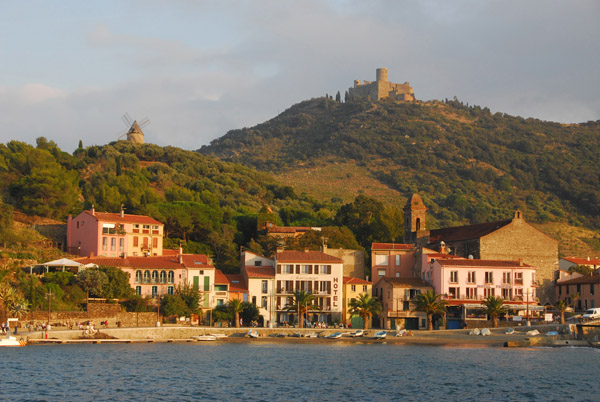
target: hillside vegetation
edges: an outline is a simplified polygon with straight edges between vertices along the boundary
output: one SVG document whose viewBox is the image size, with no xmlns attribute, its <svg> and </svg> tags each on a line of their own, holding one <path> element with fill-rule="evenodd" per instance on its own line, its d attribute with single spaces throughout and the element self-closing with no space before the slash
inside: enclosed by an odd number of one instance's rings
<svg viewBox="0 0 600 402">
<path fill-rule="evenodd" d="M 273 173 L 295 188 L 297 193 L 306 192 L 323 201 L 347 202 L 360 193 L 400 207 L 411 193 L 419 192 L 431 213 L 430 228 L 510 218 L 515 208 L 521 208 L 529 221 L 542 224 L 555 222 L 600 229 L 600 170 L 597 166 L 597 157 L 600 153 L 600 121 L 569 125 L 522 118 L 499 113 L 493 114 L 486 108 L 465 105 L 459 100 L 409 103 L 359 100 L 340 103 L 328 98 L 318 98 L 295 105 L 271 120 L 253 127 L 232 131 L 199 150 L 201 153 Z M 334 180 L 327 180 L 329 172 Z"/>
</svg>

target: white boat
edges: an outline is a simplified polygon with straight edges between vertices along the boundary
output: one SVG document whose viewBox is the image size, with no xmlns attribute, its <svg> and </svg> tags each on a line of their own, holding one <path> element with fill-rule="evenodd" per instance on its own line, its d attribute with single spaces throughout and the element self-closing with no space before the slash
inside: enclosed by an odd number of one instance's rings
<svg viewBox="0 0 600 402">
<path fill-rule="evenodd" d="M 201 335 L 197 336 L 193 336 L 190 338 L 194 339 L 198 341 L 216 341 L 217 339 L 218 338 L 213 335 Z"/>
<path fill-rule="evenodd" d="M 364 330 L 359 329 L 352 332 L 350 334 L 351 337 L 362 337 L 364 334 Z"/>
<path fill-rule="evenodd" d="M 480 335 L 481 333 L 480 329 L 476 328 L 472 330 L 469 333 L 469 335 Z"/>
<path fill-rule="evenodd" d="M 214 333 L 216 334 L 211 334 L 209 335 L 213 336 L 218 339 L 225 338 L 228 336 L 225 334 L 220 334 Z"/>
<path fill-rule="evenodd" d="M 483 328 L 481 331 L 481 335 L 484 336 L 489 336 L 491 335 L 491 331 L 487 328 Z"/>
<path fill-rule="evenodd" d="M 508 328 L 505 332 L 505 334 L 514 334 L 514 332 L 515 332 L 513 328 Z"/>
<path fill-rule="evenodd" d="M 338 332 L 325 336 L 325 338 L 332 339 L 338 339 L 342 337 L 342 333 L 341 332 Z"/>
<path fill-rule="evenodd" d="M 255 330 L 251 330 L 253 329 L 249 330 L 247 334 L 249 336 L 247 337 L 254 338 L 258 338 L 259 336 L 258 332 Z"/>
<path fill-rule="evenodd" d="M 375 339 L 382 339 L 386 338 L 387 334 L 387 332 L 385 331 L 379 331 L 374 334 Z"/>
<path fill-rule="evenodd" d="M 526 336 L 536 336 L 540 334 L 540 333 L 536 328 L 535 330 L 531 330 L 526 332 Z"/>
<path fill-rule="evenodd" d="M 19 341 L 15 336 L 10 336 L 10 324 L 11 322 L 15 322 L 15 326 L 18 319 L 16 318 L 11 318 L 7 319 L 7 321 L 8 326 L 7 327 L 7 333 L 6 337 L 2 338 L 0 338 L 0 347 L 20 347 L 25 346 L 27 345 L 27 341 L 22 339 L 22 337 Z"/>
<path fill-rule="evenodd" d="M 304 337 L 309 338 L 317 338 L 318 336 L 319 335 L 315 332 L 309 332 L 305 334 Z"/>
</svg>

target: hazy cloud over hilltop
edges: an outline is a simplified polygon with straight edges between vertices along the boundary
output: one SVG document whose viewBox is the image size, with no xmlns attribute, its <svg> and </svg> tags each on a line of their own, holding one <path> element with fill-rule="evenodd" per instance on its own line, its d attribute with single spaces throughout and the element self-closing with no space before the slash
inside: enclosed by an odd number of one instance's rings
<svg viewBox="0 0 600 402">
<path fill-rule="evenodd" d="M 0 89 L 0 143 L 15 139 L 33 143 L 36 137 L 45 136 L 71 152 L 82 138 L 84 145 L 103 144 L 116 139 L 125 129 L 119 117 L 127 111 L 137 120 L 148 116 L 152 122 L 145 130 L 147 142 L 196 149 L 230 129 L 251 126 L 271 118 L 300 100 L 345 91 L 355 79 L 374 80 L 376 67 L 388 67 L 391 82 L 410 82 L 418 99 L 427 100 L 457 97 L 465 102 L 491 107 L 492 111 L 563 122 L 577 122 L 600 119 L 600 76 L 597 72 L 600 62 L 600 4 L 594 1 L 412 1 L 218 1 L 114 1 L 95 2 L 63 1 L 55 4 L 41 1 L 5 3 L 0 21 Z"/>
</svg>

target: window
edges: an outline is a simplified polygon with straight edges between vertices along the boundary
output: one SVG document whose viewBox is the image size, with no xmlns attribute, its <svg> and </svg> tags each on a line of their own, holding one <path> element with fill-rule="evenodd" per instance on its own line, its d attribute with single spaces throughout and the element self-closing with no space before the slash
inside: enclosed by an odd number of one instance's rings
<svg viewBox="0 0 600 402">
<path fill-rule="evenodd" d="M 158 287 L 156 286 L 152 286 L 152 296 L 153 298 L 158 296 Z"/>
<path fill-rule="evenodd" d="M 144 283 L 150 283 L 151 279 L 150 271 L 146 270 L 145 272 L 144 270 Z"/>
<path fill-rule="evenodd" d="M 401 257 L 400 255 L 396 255 L 395 258 L 395 264 L 396 266 L 400 266 L 401 264 Z"/>
<path fill-rule="evenodd" d="M 142 271 L 138 270 L 136 272 L 136 276 L 135 283 L 142 283 L 142 279 L 143 275 L 142 276 Z"/>
<path fill-rule="evenodd" d="M 375 255 L 376 265 L 388 265 L 389 263 L 389 256 L 387 255 L 377 254 Z"/>
<path fill-rule="evenodd" d="M 458 283 L 458 271 L 450 271 L 450 283 Z"/>
<path fill-rule="evenodd" d="M 112 237 L 114 238 L 111 238 L 111 251 L 115 251 L 116 249 L 116 238 Z"/>
<path fill-rule="evenodd" d="M 224 300 L 222 299 L 217 299 L 217 306 L 223 306 L 224 304 Z"/>
<path fill-rule="evenodd" d="M 506 289 L 502 289 L 502 298 L 507 300 L 511 300 L 512 298 L 512 294 L 511 289 L 505 288 Z"/>
<path fill-rule="evenodd" d="M 254 266 L 262 266 L 262 262 L 261 260 L 257 260 L 254 262 Z"/>
<path fill-rule="evenodd" d="M 351 285 L 351 291 L 354 292 L 356 291 L 356 285 Z"/>
<path fill-rule="evenodd" d="M 454 287 L 449 287 L 448 290 L 448 296 L 453 299 L 455 299 L 459 298 L 460 290 L 460 288 Z"/>
<path fill-rule="evenodd" d="M 523 273 L 521 272 L 516 272 L 514 276 L 515 280 L 515 285 L 523 285 Z"/>
<path fill-rule="evenodd" d="M 314 268 L 314 274 L 319 274 L 319 265 L 315 265 Z"/>
<path fill-rule="evenodd" d="M 158 248 L 158 239 L 157 237 L 153 237 L 152 240 L 152 247 L 154 248 Z"/>
<path fill-rule="evenodd" d="M 167 280 L 167 275 L 165 271 L 161 271 L 160 274 L 160 282 L 161 284 L 165 284 Z"/>
<path fill-rule="evenodd" d="M 486 298 L 490 297 L 495 296 L 495 289 L 493 288 L 484 288 L 484 297 Z"/>
<path fill-rule="evenodd" d="M 154 230 L 158 230 L 159 228 L 159 226 L 157 225 L 153 225 L 152 228 Z"/>
<path fill-rule="evenodd" d="M 168 283 L 170 284 L 174 283 L 174 273 L 173 271 L 169 271 L 168 274 Z"/>
<path fill-rule="evenodd" d="M 594 284 L 590 284 L 590 291 L 589 289 L 590 295 L 592 295 L 593 297 L 594 293 Z"/>
<path fill-rule="evenodd" d="M 477 288 L 467 288 L 466 291 L 466 298 L 469 299 L 476 299 L 477 297 Z"/>
<path fill-rule="evenodd" d="M 502 283 L 505 284 L 510 284 L 511 282 L 511 273 L 509 272 L 503 272 L 503 278 Z"/>
<path fill-rule="evenodd" d="M 561 295 L 562 295 L 562 287 L 563 287 L 562 285 L 558 285 L 558 294 Z"/>
<path fill-rule="evenodd" d="M 378 269 L 378 277 L 384 277 L 386 274 L 386 270 L 384 269 Z"/>
<path fill-rule="evenodd" d="M 569 285 L 565 285 L 566 293 L 567 295 L 570 294 L 570 287 Z"/>
<path fill-rule="evenodd" d="M 267 309 L 267 298 L 266 296 L 262 296 L 261 300 L 261 304 L 262 308 Z"/>
<path fill-rule="evenodd" d="M 107 246 L 108 242 L 107 244 L 108 241 L 106 237 L 103 237 L 102 240 L 102 250 L 106 251 L 107 250 Z"/>
<path fill-rule="evenodd" d="M 307 265 L 302 265 L 301 267 L 301 271 L 299 271 L 303 274 L 309 274 L 309 267 L 311 266 Z"/>
<path fill-rule="evenodd" d="M 142 292 L 142 287 L 140 286 L 136 286 L 136 295 L 141 296 Z"/>
<path fill-rule="evenodd" d="M 287 264 L 283 266 L 282 274 L 283 273 L 288 274 L 292 274 L 293 272 L 293 265 Z"/>
<path fill-rule="evenodd" d="M 485 283 L 488 284 L 493 284 L 493 272 L 489 271 L 490 272 L 485 272 Z"/>
<path fill-rule="evenodd" d="M 367 292 L 368 290 L 367 289 L 367 285 L 363 285 L 363 292 Z"/>
<path fill-rule="evenodd" d="M 515 288 L 514 293 L 516 298 L 517 297 L 518 297 L 522 299 L 523 297 L 523 289 L 521 288 Z"/>
<path fill-rule="evenodd" d="M 467 279 L 467 283 L 475 283 L 476 281 L 476 271 L 469 271 L 468 274 Z"/>
<path fill-rule="evenodd" d="M 123 252 L 124 250 L 124 240 L 125 239 L 121 238 L 119 240 L 119 251 Z"/>
<path fill-rule="evenodd" d="M 257 298 L 256 296 L 252 296 L 252 304 L 256 305 Z"/>
<path fill-rule="evenodd" d="M 266 280 L 262 280 L 262 293 L 268 293 L 268 281 Z"/>
<path fill-rule="evenodd" d="M 133 239 L 133 245 L 134 247 L 138 247 L 139 243 L 139 241 L 138 236 L 134 236 Z"/>
<path fill-rule="evenodd" d="M 173 286 L 169 286 L 167 289 L 167 293 L 170 295 L 173 295 L 174 293 L 174 288 Z"/>
<path fill-rule="evenodd" d="M 156 271 L 152 271 L 152 283 L 158 283 L 159 275 L 158 276 L 158 271 L 154 270 Z"/>
</svg>

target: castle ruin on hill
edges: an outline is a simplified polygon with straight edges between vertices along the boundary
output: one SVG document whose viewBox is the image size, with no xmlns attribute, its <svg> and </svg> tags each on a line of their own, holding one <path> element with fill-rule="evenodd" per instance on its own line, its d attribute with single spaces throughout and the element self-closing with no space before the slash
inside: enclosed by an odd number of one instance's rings
<svg viewBox="0 0 600 402">
<path fill-rule="evenodd" d="M 388 68 L 378 68 L 376 71 L 376 81 L 365 81 L 361 84 L 361 80 L 354 80 L 354 88 L 349 88 L 349 96 L 352 98 L 369 98 L 378 100 L 388 98 L 392 98 L 399 101 L 414 101 L 415 99 L 413 88 L 406 82 L 402 84 L 394 83 L 388 81 Z"/>
</svg>

